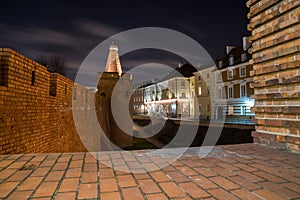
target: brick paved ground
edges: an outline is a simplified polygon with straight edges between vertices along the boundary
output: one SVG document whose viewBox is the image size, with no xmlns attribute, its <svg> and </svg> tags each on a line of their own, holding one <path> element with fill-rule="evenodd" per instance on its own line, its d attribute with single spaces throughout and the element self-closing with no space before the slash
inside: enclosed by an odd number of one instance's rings
<svg viewBox="0 0 300 200">
<path fill-rule="evenodd" d="M 144 199 L 152 200 L 177 199 L 277 199 L 300 199 L 300 155 L 280 150 L 270 149 L 252 144 L 244 144 L 240 145 L 224 146 L 215 147 L 211 153 L 203 159 L 198 156 L 198 148 L 191 148 L 175 162 L 158 170 L 160 166 L 166 165 L 170 158 L 180 151 L 179 149 L 157 153 L 149 151 L 139 151 L 131 153 L 122 153 L 118 152 L 95 154 L 100 160 L 95 159 L 90 153 L 22 155 L 6 155 L 0 156 L 0 198 L 7 199 L 71 199 L 106 199 L 110 200 L 119 199 L 131 200 Z M 139 173 L 133 173 L 123 172 L 129 169 Z M 145 172 L 145 169 L 157 171 Z"/>
</svg>

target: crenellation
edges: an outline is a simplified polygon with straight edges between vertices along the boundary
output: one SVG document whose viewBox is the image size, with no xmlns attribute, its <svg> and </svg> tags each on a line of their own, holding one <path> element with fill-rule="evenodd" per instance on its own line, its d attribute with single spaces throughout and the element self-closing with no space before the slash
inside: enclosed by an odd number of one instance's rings
<svg viewBox="0 0 300 200">
<path fill-rule="evenodd" d="M 72 92 L 74 83 L 70 80 L 58 74 L 48 72 L 47 68 L 10 49 L 0 48 L 0 55 L 1 75 L 3 75 L 3 70 L 7 72 L 6 80 L 8 84 L 0 86 L 0 139 L 0 154 L 17 153 L 36 153 L 59 152 L 65 152 L 86 151 L 76 131 L 72 113 Z M 56 97 L 50 96 L 50 85 L 54 83 L 57 85 L 56 92 Z M 32 85 L 32 71 L 35 71 L 35 76 L 34 85 Z"/>
</svg>

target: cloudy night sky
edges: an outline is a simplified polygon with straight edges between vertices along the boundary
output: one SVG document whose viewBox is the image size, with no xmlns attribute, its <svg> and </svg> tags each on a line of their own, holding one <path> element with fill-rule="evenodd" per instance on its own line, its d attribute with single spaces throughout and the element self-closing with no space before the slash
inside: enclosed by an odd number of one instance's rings
<svg viewBox="0 0 300 200">
<path fill-rule="evenodd" d="M 97 45 L 109 37 L 126 30 L 141 27 L 160 27 L 172 29 L 188 35 L 204 47 L 213 58 L 219 57 L 224 53 L 225 45 L 230 45 L 239 46 L 242 42 L 242 37 L 250 34 L 247 30 L 248 20 L 246 16 L 248 12 L 245 0 L 238 1 L 236 0 L 188 1 L 108 1 L 67 1 L 46 0 L 40 1 L 29 0 L 25 1 L 5 1 L 1 3 L 0 34 L 0 46 L 12 48 L 22 54 L 34 60 L 38 58 L 42 53 L 54 53 L 65 59 L 68 68 L 66 76 L 73 78 L 79 66 L 90 51 Z M 122 56 L 121 60 L 123 68 L 128 69 L 135 66 L 150 62 L 161 63 L 175 68 L 182 58 L 167 52 L 150 50 L 144 50 L 129 53 Z"/>
</svg>

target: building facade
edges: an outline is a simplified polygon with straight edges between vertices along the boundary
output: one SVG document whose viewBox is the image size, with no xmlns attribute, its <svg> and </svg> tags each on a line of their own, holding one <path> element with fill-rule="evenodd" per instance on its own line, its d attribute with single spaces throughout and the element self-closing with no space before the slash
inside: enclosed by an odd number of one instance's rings
<svg viewBox="0 0 300 200">
<path fill-rule="evenodd" d="M 250 110 L 254 105 L 254 100 L 252 96 L 254 92 L 250 85 L 253 79 L 250 75 L 250 71 L 252 71 L 252 66 L 249 62 L 250 56 L 248 52 L 249 45 L 247 41 L 247 38 L 243 38 L 243 47 L 227 47 L 226 49 L 227 51 L 225 57 L 222 59 L 217 60 L 219 70 L 214 72 L 215 86 L 214 111 L 215 119 L 223 119 L 226 117 L 227 120 L 243 120 L 241 119 L 250 120 L 255 114 Z"/>
<path fill-rule="evenodd" d="M 212 113 L 213 109 L 213 105 L 212 105 L 214 97 L 214 93 L 213 91 L 215 90 L 214 86 L 214 74 L 213 72 L 215 68 L 215 66 L 214 66 L 203 69 L 200 69 L 200 70 L 194 73 L 194 78 L 195 86 L 194 90 L 195 94 L 195 98 L 196 107 L 198 104 L 199 115 L 199 119 L 202 120 L 206 120 L 211 119 L 213 118 Z"/>
<path fill-rule="evenodd" d="M 195 90 L 193 73 L 197 71 L 192 65 L 184 64 L 177 68 L 163 79 L 156 83 L 152 83 L 140 86 L 140 85 L 134 86 L 138 88 L 134 90 L 133 97 L 135 114 L 143 114 L 153 116 L 161 116 L 175 118 L 186 117 L 193 118 L 195 110 L 194 107 Z"/>
</svg>

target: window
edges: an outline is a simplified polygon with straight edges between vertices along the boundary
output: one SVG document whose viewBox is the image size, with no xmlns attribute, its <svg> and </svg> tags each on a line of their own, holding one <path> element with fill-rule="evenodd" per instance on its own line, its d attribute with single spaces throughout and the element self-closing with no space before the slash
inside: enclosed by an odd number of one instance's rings
<svg viewBox="0 0 300 200">
<path fill-rule="evenodd" d="M 3 65 L 2 67 L 0 64 L 0 86 L 8 86 L 8 69 Z"/>
<path fill-rule="evenodd" d="M 202 95 L 202 89 L 200 85 L 198 88 L 198 95 Z"/>
<path fill-rule="evenodd" d="M 67 84 L 65 84 L 64 93 L 66 96 L 67 92 Z"/>
<path fill-rule="evenodd" d="M 245 67 L 241 67 L 240 70 L 240 77 L 245 77 L 246 75 L 246 68 Z"/>
<path fill-rule="evenodd" d="M 200 74 L 197 76 L 199 81 L 201 80 L 201 75 Z"/>
<path fill-rule="evenodd" d="M 75 86 L 73 89 L 73 94 L 72 97 L 73 95 L 73 100 L 77 100 L 77 88 Z"/>
<path fill-rule="evenodd" d="M 184 88 L 182 89 L 186 88 L 186 86 L 185 81 L 181 81 L 181 88 Z"/>
<path fill-rule="evenodd" d="M 221 99 L 222 99 L 222 88 L 218 88 L 218 98 Z"/>
<path fill-rule="evenodd" d="M 88 103 L 89 97 L 88 99 L 89 95 L 88 90 L 86 90 L 85 95 L 85 103 Z"/>
<path fill-rule="evenodd" d="M 230 105 L 228 107 L 228 115 L 233 115 L 233 107 L 234 106 Z"/>
<path fill-rule="evenodd" d="M 229 58 L 229 65 L 234 65 L 234 57 L 233 56 Z"/>
<path fill-rule="evenodd" d="M 220 81 L 222 81 L 222 74 L 219 73 L 217 76 L 217 80 Z"/>
<path fill-rule="evenodd" d="M 244 54 L 241 54 L 241 62 L 245 62 L 247 58 L 246 53 L 242 53 Z"/>
<path fill-rule="evenodd" d="M 210 95 L 210 89 L 211 88 L 207 87 L 207 95 Z"/>
<path fill-rule="evenodd" d="M 241 85 L 240 88 L 240 95 L 241 97 L 245 97 L 246 95 L 246 86 L 245 85 Z"/>
<path fill-rule="evenodd" d="M 241 115 L 246 115 L 246 106 L 241 106 Z"/>
<path fill-rule="evenodd" d="M 220 68 L 223 67 L 223 61 L 220 60 L 219 63 L 218 63 Z"/>
<path fill-rule="evenodd" d="M 208 72 L 206 75 L 207 79 L 209 79 L 210 75 Z"/>
<path fill-rule="evenodd" d="M 35 71 L 32 71 L 32 75 L 31 84 L 33 87 L 35 83 Z"/>
<path fill-rule="evenodd" d="M 233 77 L 233 69 L 230 69 L 227 71 L 228 79 L 232 79 Z"/>
<path fill-rule="evenodd" d="M 186 98 L 186 94 L 183 92 L 181 95 L 181 96 L 184 100 Z"/>
<path fill-rule="evenodd" d="M 208 113 L 210 110 L 210 104 L 206 104 L 206 109 Z"/>
<path fill-rule="evenodd" d="M 228 87 L 228 98 L 233 98 L 233 87 Z"/>
</svg>

